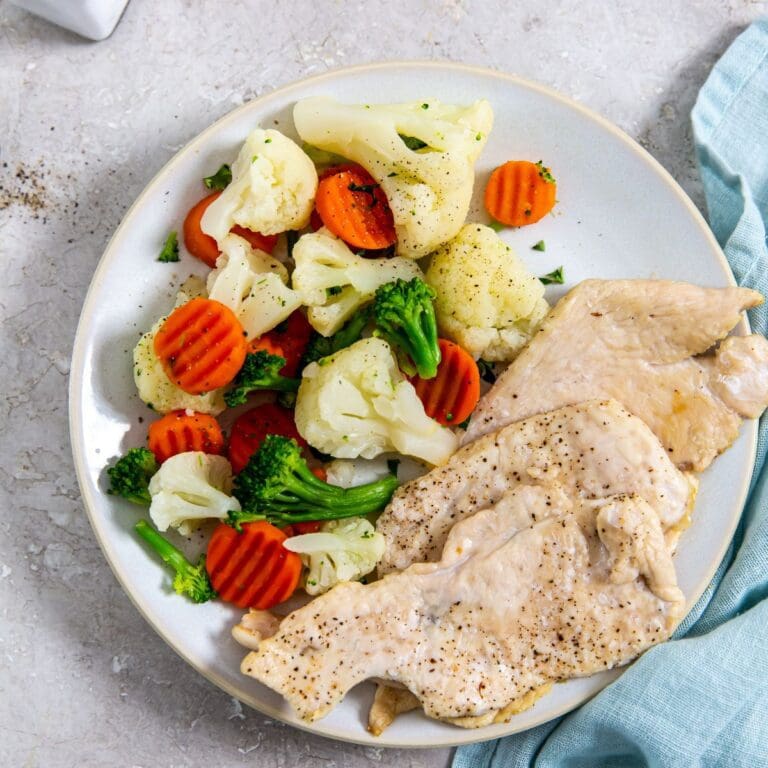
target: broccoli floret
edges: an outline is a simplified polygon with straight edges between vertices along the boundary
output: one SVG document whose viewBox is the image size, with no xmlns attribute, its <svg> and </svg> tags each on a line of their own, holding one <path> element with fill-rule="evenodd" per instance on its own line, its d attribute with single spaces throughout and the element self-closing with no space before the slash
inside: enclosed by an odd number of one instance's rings
<svg viewBox="0 0 768 768">
<path fill-rule="evenodd" d="M 300 380 L 282 376 L 279 371 L 286 365 L 286 359 L 281 356 L 270 354 L 263 349 L 251 354 L 247 354 L 243 365 L 233 382 L 232 388 L 225 395 L 225 403 L 231 407 L 245 403 L 250 392 L 257 390 L 289 391 L 294 392 L 298 389 Z"/>
<path fill-rule="evenodd" d="M 201 555 L 196 566 L 192 564 L 186 559 L 183 553 L 157 532 L 145 520 L 140 520 L 135 526 L 135 531 L 161 558 L 165 563 L 172 567 L 175 573 L 173 581 L 173 588 L 176 593 L 187 596 L 195 603 L 202 603 L 215 598 L 216 593 L 211 584 L 205 566 L 205 554 Z"/>
<path fill-rule="evenodd" d="M 353 252 L 348 245 L 324 227 L 316 232 L 302 235 L 293 250 L 293 257 L 296 265 L 291 277 L 292 288 L 307 309 L 307 319 L 314 329 L 325 336 L 330 336 L 338 331 L 360 311 L 362 307 L 370 302 L 376 288 L 398 278 L 423 277 L 423 273 L 413 258 L 389 257 L 368 258 Z"/>
<path fill-rule="evenodd" d="M 371 483 L 346 489 L 326 483 L 315 476 L 309 468 L 296 441 L 279 435 L 267 435 L 257 452 L 252 455 L 246 467 L 235 478 L 234 494 L 242 506 L 242 511 L 229 512 L 230 521 L 238 529 L 243 522 L 265 519 L 272 524 L 283 525 L 295 522 L 338 519 L 355 516 L 362 516 L 379 511 L 387 504 L 398 485 L 398 480 L 393 474 Z"/>
<path fill-rule="evenodd" d="M 152 451 L 145 448 L 132 448 L 112 466 L 107 469 L 110 485 L 107 493 L 119 496 L 139 505 L 147 506 L 152 502 L 148 487 L 150 480 L 160 467 Z"/>
<path fill-rule="evenodd" d="M 301 364 L 302 368 L 312 362 L 316 362 L 334 353 L 351 345 L 361 338 L 362 334 L 370 320 L 373 306 L 369 304 L 357 312 L 341 329 L 331 336 L 326 337 L 314 332 L 307 346 Z"/>
<path fill-rule="evenodd" d="M 378 288 L 375 294 L 373 310 L 376 327 L 374 334 L 386 340 L 397 352 L 401 368 L 409 375 L 416 373 L 423 379 L 435 378 L 441 357 L 438 342 L 434 305 L 435 291 L 418 277 L 407 281 L 399 279 Z"/>
</svg>

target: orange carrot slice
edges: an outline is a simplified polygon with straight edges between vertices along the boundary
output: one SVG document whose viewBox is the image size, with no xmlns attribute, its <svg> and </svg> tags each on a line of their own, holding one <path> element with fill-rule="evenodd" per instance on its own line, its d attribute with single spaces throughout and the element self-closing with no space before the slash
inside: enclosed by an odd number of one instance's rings
<svg viewBox="0 0 768 768">
<path fill-rule="evenodd" d="M 148 433 L 148 446 L 160 463 L 174 455 L 189 451 L 200 451 L 210 454 L 221 454 L 224 447 L 224 440 L 220 426 L 213 416 L 201 413 L 189 413 L 184 410 L 177 410 L 169 413 L 150 425 Z"/>
<path fill-rule="evenodd" d="M 306 317 L 301 311 L 296 310 L 287 319 L 276 328 L 251 341 L 249 345 L 249 352 L 256 352 L 262 350 L 285 359 L 286 363 L 280 371 L 281 375 L 291 378 L 295 377 L 300 363 L 310 339 L 313 334 L 313 329 Z"/>
<path fill-rule="evenodd" d="M 332 232 L 353 247 L 365 249 L 379 249 L 388 247 L 396 242 L 394 219 L 385 195 L 373 177 L 360 166 L 344 165 L 331 170 L 319 182 L 316 198 L 316 210 L 324 225 Z"/>
<path fill-rule="evenodd" d="M 251 456 L 261 445 L 265 437 L 269 434 L 274 434 L 295 439 L 304 449 L 308 445 L 299 434 L 294 421 L 292 412 L 274 403 L 264 403 L 245 412 L 236 419 L 232 427 L 229 442 L 228 454 L 234 473 L 239 473 L 247 464 Z"/>
<path fill-rule="evenodd" d="M 297 522 L 282 528 L 288 538 L 309 533 L 314 533 L 319 531 L 323 521 L 307 521 L 305 522 Z"/>
<path fill-rule="evenodd" d="M 327 482 L 327 472 L 323 466 L 312 467 L 311 471 L 316 477 L 324 482 Z M 294 525 L 300 525 L 299 523 Z"/>
<path fill-rule="evenodd" d="M 264 251 L 269 254 L 272 254 L 278 240 L 279 235 L 264 235 L 259 232 L 254 231 L 238 225 L 235 225 L 230 231 L 231 233 L 242 237 L 248 241 L 252 248 Z"/>
<path fill-rule="evenodd" d="M 549 170 L 541 161 L 534 163 L 527 161 L 510 161 L 493 170 L 486 187 L 484 198 L 486 209 L 493 218 L 505 225 L 518 227 L 537 222 L 555 206 L 557 185 Z"/>
<path fill-rule="evenodd" d="M 188 251 L 195 257 L 201 260 L 210 267 L 214 267 L 220 252 L 215 239 L 203 232 L 200 223 L 203 215 L 210 204 L 220 196 L 221 192 L 217 191 L 205 197 L 191 208 L 186 217 L 183 224 L 183 231 L 184 243 Z"/>
<path fill-rule="evenodd" d="M 435 377 L 431 379 L 416 377 L 410 379 L 415 388 L 428 416 L 447 426 L 461 425 L 472 412 L 477 404 L 480 394 L 480 378 L 478 366 L 470 354 L 457 344 L 444 339 L 438 339 L 441 355 L 441 360 Z"/>
<path fill-rule="evenodd" d="M 299 555 L 289 551 L 282 546 L 287 537 L 283 531 L 264 521 L 243 524 L 241 533 L 223 522 L 214 530 L 208 546 L 206 557 L 206 568 L 212 585 L 221 599 L 242 608 L 268 609 L 286 600 L 298 586 L 302 565 Z"/>
<path fill-rule="evenodd" d="M 202 199 L 190 209 L 183 223 L 183 231 L 184 243 L 188 251 L 194 256 L 213 268 L 220 253 L 216 240 L 202 231 L 201 220 L 208 206 L 220 196 L 221 191 L 216 191 Z M 271 254 L 278 240 L 278 235 L 265 235 L 237 225 L 232 228 L 231 232 L 247 240 L 253 248 L 261 250 Z"/>
<path fill-rule="evenodd" d="M 229 308 L 217 301 L 201 298 L 196 298 L 175 309 L 156 333 L 154 341 L 155 351 L 169 379 L 189 394 L 200 394 L 224 386 L 232 381 L 243 364 L 247 350 L 247 345 L 240 322 Z"/>
</svg>

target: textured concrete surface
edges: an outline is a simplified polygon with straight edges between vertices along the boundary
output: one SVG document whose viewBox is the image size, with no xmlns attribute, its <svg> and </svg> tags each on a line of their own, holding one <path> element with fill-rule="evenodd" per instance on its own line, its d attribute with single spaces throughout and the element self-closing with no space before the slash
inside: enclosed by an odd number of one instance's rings
<svg viewBox="0 0 768 768">
<path fill-rule="evenodd" d="M 245 710 L 186 666 L 145 624 L 113 579 L 83 514 L 72 467 L 67 430 L 66 391 L 70 351 L 80 307 L 94 267 L 114 227 L 146 183 L 185 141 L 231 108 L 287 82 L 334 67 L 384 59 L 449 59 L 494 67 L 548 83 L 612 119 L 649 149 L 701 205 L 687 118 L 697 91 L 715 60 L 744 25 L 766 11 L 766 3 L 746 0 L 638 0 L 617 3 L 577 0 L 513 3 L 491 0 L 403 0 L 385 3 L 186 0 L 133 0 L 111 39 L 92 44 L 29 16 L 0 0 L 0 255 L 5 277 L 0 282 L 1 356 L 0 475 L 0 765 L 51 768 L 105 766 L 324 766 L 342 768 L 383 765 L 437 767 L 449 764 L 449 750 L 392 751 L 351 746 L 311 737 Z"/>
</svg>

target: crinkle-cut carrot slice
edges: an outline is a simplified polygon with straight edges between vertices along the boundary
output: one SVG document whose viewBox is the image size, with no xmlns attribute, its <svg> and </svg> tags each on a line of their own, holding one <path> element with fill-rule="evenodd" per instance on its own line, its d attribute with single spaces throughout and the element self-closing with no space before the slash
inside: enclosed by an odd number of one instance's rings
<svg viewBox="0 0 768 768">
<path fill-rule="evenodd" d="M 169 379 L 184 391 L 193 394 L 199 394 L 220 388 L 233 380 L 244 362 L 247 346 L 242 326 L 232 311 L 220 302 L 203 298 L 195 298 L 174 310 L 159 329 L 154 338 L 154 349 Z"/>
<path fill-rule="evenodd" d="M 522 160 L 507 161 L 492 172 L 485 189 L 484 200 L 486 209 L 493 218 L 502 224 L 517 227 L 535 223 L 552 210 L 556 201 L 557 185 L 548 168 L 540 161 L 536 163 Z"/>
<path fill-rule="evenodd" d="M 384 192 L 372 176 L 359 165 L 343 165 L 330 170 L 319 182 L 315 203 L 317 212 L 324 225 L 334 234 L 353 247 L 372 250 L 385 248 L 397 242 L 393 216 Z"/>
</svg>

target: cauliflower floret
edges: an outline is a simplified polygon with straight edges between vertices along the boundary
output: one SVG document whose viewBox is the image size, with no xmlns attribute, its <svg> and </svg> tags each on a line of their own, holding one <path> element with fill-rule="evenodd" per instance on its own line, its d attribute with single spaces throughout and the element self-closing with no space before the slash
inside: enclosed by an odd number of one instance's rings
<svg viewBox="0 0 768 768">
<path fill-rule="evenodd" d="M 448 105 L 434 100 L 392 105 L 344 105 L 326 97 L 314 97 L 299 101 L 294 108 L 294 123 L 301 138 L 308 143 L 358 162 L 371 173 L 385 193 L 393 213 L 397 235 L 397 253 L 403 257 L 420 258 L 455 236 L 464 222 L 469 208 L 474 182 L 474 164 L 485 144 L 493 122 L 492 109 L 487 101 L 481 100 L 468 107 Z M 413 146 L 413 138 L 426 145 L 418 149 L 410 149 L 405 140 Z"/>
<path fill-rule="evenodd" d="M 299 433 L 316 449 L 339 458 L 372 458 L 389 450 L 422 459 L 434 465 L 444 463 L 459 445 L 455 434 L 427 416 L 413 386 L 400 373 L 390 346 L 380 338 L 366 338 L 322 360 L 322 365 L 314 362 L 305 368 L 296 399 L 295 419 Z"/>
<path fill-rule="evenodd" d="M 337 238 L 324 227 L 316 232 L 303 235 L 294 246 L 293 257 L 296 265 L 292 277 L 292 286 L 308 309 L 308 321 L 323 336 L 331 336 L 351 317 L 360 306 L 371 299 L 377 288 L 399 278 L 409 280 L 415 277 L 423 277 L 421 270 L 412 260 L 395 257 L 369 259 L 354 254 L 343 241 Z"/>
<path fill-rule="evenodd" d="M 182 283 L 177 292 L 174 308 L 178 307 L 190 301 L 195 298 L 208 298 L 206 282 L 203 278 L 196 275 L 191 275 Z"/>
<path fill-rule="evenodd" d="M 476 358 L 481 357 L 490 361 L 507 361 L 513 359 L 531 337 L 550 308 L 543 297 L 544 287 L 538 278 L 532 275 L 510 247 L 490 227 L 471 223 L 464 226 L 454 240 L 438 249 L 432 256 L 425 280 L 436 290 L 435 310 L 440 330 L 466 349 Z"/>
<path fill-rule="evenodd" d="M 230 511 L 240 511 L 239 501 L 230 495 L 233 483 L 231 466 L 225 457 L 194 451 L 174 455 L 166 460 L 149 482 L 149 491 L 152 499 L 149 511 L 152 520 L 161 532 L 173 526 L 183 535 L 188 535 L 202 520 L 212 518 L 225 519 Z"/>
<path fill-rule="evenodd" d="M 217 259 L 216 268 L 208 276 L 208 297 L 227 306 L 235 313 L 249 339 L 257 338 L 283 321 L 301 305 L 301 299 L 296 292 L 287 287 L 288 273 L 283 264 L 262 251 L 253 249 L 246 240 L 236 235 L 230 234 L 221 241 L 222 255 Z"/>
<path fill-rule="evenodd" d="M 223 192 L 206 210 L 201 221 L 201 229 L 221 244 L 233 226 L 238 225 L 268 235 L 302 228 L 308 224 L 318 183 L 317 173 L 311 160 L 298 145 L 278 131 L 255 129 L 247 138 L 232 168 L 232 180 Z"/>
<path fill-rule="evenodd" d="M 134 379 L 140 399 L 161 414 L 180 409 L 190 409 L 198 412 L 217 415 L 225 409 L 223 389 L 214 390 L 201 395 L 189 394 L 174 384 L 168 377 L 154 349 L 154 337 L 166 318 L 163 317 L 154 324 L 150 331 L 142 336 L 133 351 L 133 369 Z M 206 296 L 205 284 L 200 277 L 190 276 L 180 288 L 177 294 L 175 308 L 199 296 Z"/>
<path fill-rule="evenodd" d="M 360 516 L 325 522 L 318 532 L 288 538 L 283 544 L 286 549 L 300 554 L 303 563 L 308 569 L 303 586 L 309 595 L 321 595 L 340 582 L 358 580 L 374 570 L 385 550 L 385 540 L 383 535 L 376 531 L 369 521 Z"/>
</svg>

